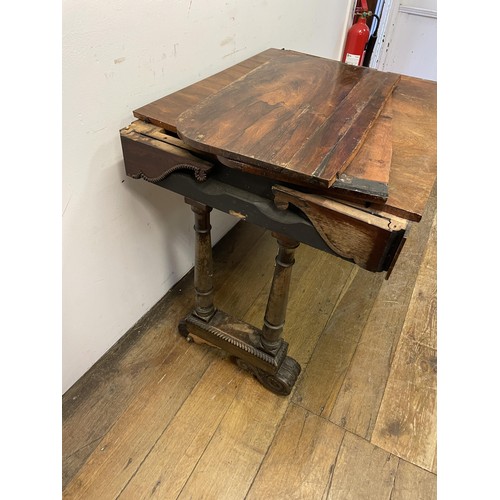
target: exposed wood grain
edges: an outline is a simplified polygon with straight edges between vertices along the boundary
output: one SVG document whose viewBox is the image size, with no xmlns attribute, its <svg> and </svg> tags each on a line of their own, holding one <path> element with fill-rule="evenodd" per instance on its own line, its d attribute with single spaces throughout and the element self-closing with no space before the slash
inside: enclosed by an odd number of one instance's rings
<svg viewBox="0 0 500 500">
<path fill-rule="evenodd" d="M 430 242 L 414 289 L 406 320 L 402 330 L 392 369 L 382 401 L 372 437 L 373 443 L 402 458 L 427 470 L 435 471 L 436 457 L 437 416 L 436 411 L 436 379 L 437 361 L 435 348 L 429 347 L 429 343 L 435 343 L 436 321 L 436 267 L 435 262 L 436 228 L 434 224 Z"/>
<path fill-rule="evenodd" d="M 392 370 L 387 385 L 371 440 L 375 444 L 390 452 L 427 470 L 434 472 L 436 460 L 436 351 L 416 342 L 403 337 L 396 353 Z"/>
<path fill-rule="evenodd" d="M 381 113 L 368 133 L 363 147 L 359 149 L 357 155 L 353 158 L 344 174 L 344 184 L 350 179 L 361 179 L 368 181 L 376 182 L 388 185 L 389 181 L 391 161 L 392 159 L 392 95 L 387 100 Z"/>
<path fill-rule="evenodd" d="M 330 487 L 325 496 L 327 500 L 355 500 L 366 499 L 389 500 L 391 495 L 398 465 L 398 459 L 385 451 L 375 446 L 361 438 L 350 433 L 346 432 L 335 466 Z"/>
<path fill-rule="evenodd" d="M 421 218 L 436 179 L 437 161 L 437 115 L 436 111 L 437 87 L 435 82 L 423 80 L 402 76 L 400 81 L 393 94 L 392 100 L 393 116 L 392 125 L 393 149 L 389 185 L 389 196 L 386 202 L 379 206 L 385 211 L 417 221 Z"/>
<path fill-rule="evenodd" d="M 356 153 L 399 79 L 398 75 L 347 65 L 332 60 L 286 51 L 282 55 L 264 63 L 243 77 L 181 114 L 177 120 L 177 132 L 186 143 L 200 150 L 267 169 L 286 171 L 290 178 L 312 179 L 318 184 L 331 187 L 338 173 L 343 172 Z"/>
<path fill-rule="evenodd" d="M 161 435 L 135 475 L 120 494 L 119 499 L 160 498 L 176 498 L 183 487 L 211 439 L 218 425 L 234 398 L 239 386 L 245 376 L 228 363 L 221 360 L 214 360 L 204 376 L 185 402 L 170 424 Z"/>
<path fill-rule="evenodd" d="M 63 499 L 84 498 L 106 499 L 115 498 L 126 485 L 134 471 L 138 468 L 149 452 L 163 430 L 182 405 L 211 362 L 212 356 L 204 346 L 191 345 L 183 353 L 175 352 L 175 356 L 165 362 L 162 376 L 155 381 L 151 381 L 134 400 L 104 437 L 73 480 L 67 485 L 63 492 Z"/>
<path fill-rule="evenodd" d="M 161 141 L 171 145 L 185 150 L 194 152 L 195 150 L 186 144 L 179 138 L 174 134 L 169 134 L 163 129 L 155 125 L 140 120 L 136 120 L 129 125 L 125 130 L 129 129 L 134 131 L 138 133 Z"/>
<path fill-rule="evenodd" d="M 276 396 L 249 377 L 246 377 L 230 407 L 225 414 L 214 435 L 180 494 L 178 499 L 199 498 L 211 498 L 235 500 L 244 498 L 249 488 L 287 407 L 289 400 Z"/>
<path fill-rule="evenodd" d="M 330 415 L 358 342 L 384 279 L 383 275 L 373 273 L 354 267 L 354 279 L 347 284 L 348 288 L 335 308 L 320 338 L 309 363 L 300 380 L 294 394 L 294 401 L 317 415 Z"/>
<path fill-rule="evenodd" d="M 389 376 L 391 364 L 402 327 L 404 323 L 418 271 L 429 237 L 428 237 L 436 208 L 436 199 L 432 197 L 426 211 L 426 215 L 419 224 L 413 226 L 411 233 L 389 280 L 383 283 L 369 317 L 329 418 L 333 422 L 367 439 L 371 437 L 387 380 Z"/>
<path fill-rule="evenodd" d="M 280 55 L 281 51 L 276 49 L 269 49 L 231 67 L 201 81 L 171 94 L 161 98 L 134 111 L 134 116 L 140 119 L 145 120 L 171 131 L 176 132 L 175 124 L 178 116 L 189 107 L 195 105 L 203 99 L 220 90 L 230 83 L 246 74 L 253 69 L 259 66 L 273 57 Z"/>
<path fill-rule="evenodd" d="M 321 498 L 324 492 L 335 463 L 336 458 L 345 432 L 326 420 L 316 416 L 295 405 L 291 404 L 246 498 L 250 500 L 273 499 L 308 499 Z"/>
<path fill-rule="evenodd" d="M 437 479 L 436 475 L 431 473 L 403 460 L 400 460 L 391 497 L 391 500 L 435 500 L 437 497 Z"/>
</svg>

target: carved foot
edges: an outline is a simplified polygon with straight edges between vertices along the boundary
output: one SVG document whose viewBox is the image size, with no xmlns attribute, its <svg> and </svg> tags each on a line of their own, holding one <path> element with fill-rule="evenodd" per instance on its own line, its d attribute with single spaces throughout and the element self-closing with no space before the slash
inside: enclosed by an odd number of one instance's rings
<svg viewBox="0 0 500 500">
<path fill-rule="evenodd" d="M 235 361 L 238 366 L 253 374 L 257 379 L 265 388 L 278 395 L 286 396 L 289 395 L 300 373 L 301 369 L 299 363 L 292 358 L 287 356 L 282 363 L 278 371 L 274 374 L 268 373 L 258 368 L 247 363 L 239 358 L 235 358 Z"/>
<path fill-rule="evenodd" d="M 294 359 L 287 356 L 288 344 L 282 340 L 277 351 L 272 354 L 263 350 L 260 344 L 261 331 L 255 327 L 234 318 L 219 310 L 218 309 L 209 321 L 202 320 L 196 314 L 192 313 L 179 323 L 179 333 L 189 340 L 200 340 L 223 350 L 231 356 L 239 366 L 253 374 L 259 380 L 262 385 L 274 393 L 280 395 L 289 395 L 301 370 L 300 366 Z"/>
</svg>

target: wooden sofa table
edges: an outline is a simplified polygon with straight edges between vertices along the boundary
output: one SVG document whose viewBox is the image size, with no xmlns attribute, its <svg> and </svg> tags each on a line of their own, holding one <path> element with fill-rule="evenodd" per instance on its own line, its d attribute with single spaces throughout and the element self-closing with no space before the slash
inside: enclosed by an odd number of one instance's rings
<svg viewBox="0 0 500 500">
<path fill-rule="evenodd" d="M 253 373 L 264 386 L 277 394 L 286 395 L 290 393 L 300 372 L 300 365 L 287 355 L 288 343 L 282 338 L 295 248 L 303 243 L 351 261 L 369 271 L 390 273 L 407 236 L 410 223 L 419 221 L 436 179 L 436 83 L 346 64 L 288 50 L 269 49 L 222 72 L 135 110 L 136 121 L 120 131 L 126 172 L 132 178 L 145 180 L 182 195 L 191 206 L 195 216 L 195 306 L 178 327 L 186 338 L 197 337 L 228 352 L 238 364 Z M 213 282 L 210 213 L 213 207 L 270 230 L 279 244 L 275 268 L 262 328 L 257 328 L 218 310 L 213 301 Z"/>
</svg>

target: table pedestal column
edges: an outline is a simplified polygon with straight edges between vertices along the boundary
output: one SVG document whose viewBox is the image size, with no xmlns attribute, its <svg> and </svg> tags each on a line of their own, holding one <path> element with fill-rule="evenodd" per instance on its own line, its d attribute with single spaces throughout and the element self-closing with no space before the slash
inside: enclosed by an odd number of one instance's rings
<svg viewBox="0 0 500 500">
<path fill-rule="evenodd" d="M 282 338 L 292 266 L 294 262 L 294 252 L 299 243 L 280 235 L 272 234 L 277 238 L 279 247 L 275 269 L 262 330 L 233 317 L 215 308 L 213 302 L 213 273 L 209 215 L 212 208 L 186 198 L 186 203 L 190 204 L 195 215 L 195 229 L 196 233 L 194 274 L 195 302 L 194 310 L 179 324 L 179 332 L 187 338 L 198 337 L 211 344 L 228 352 L 239 366 L 249 371 L 267 388 L 276 394 L 289 395 L 300 372 L 300 365 L 292 358 L 287 355 L 288 345 Z"/>
</svg>

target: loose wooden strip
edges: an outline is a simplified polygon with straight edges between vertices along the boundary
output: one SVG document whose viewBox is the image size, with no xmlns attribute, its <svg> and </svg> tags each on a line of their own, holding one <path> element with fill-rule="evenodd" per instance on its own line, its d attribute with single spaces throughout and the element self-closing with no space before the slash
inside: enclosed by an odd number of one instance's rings
<svg viewBox="0 0 500 500">
<path fill-rule="evenodd" d="M 235 369 L 234 365 L 224 360 L 219 359 L 213 361 L 210 367 L 156 443 L 136 473 L 120 495 L 120 499 L 159 498 L 176 498 L 182 489 L 228 408 L 232 402 L 238 389 L 244 378 L 244 374 Z"/>
<path fill-rule="evenodd" d="M 361 438 L 350 433 L 346 432 L 335 466 L 330 486 L 325 496 L 329 500 L 354 500 L 365 499 L 390 500 L 399 460 L 385 451 L 373 445 Z"/>
<path fill-rule="evenodd" d="M 436 207 L 435 193 L 427 208 L 425 218 L 413 227 L 406 244 L 401 253 L 390 279 L 384 282 L 374 304 L 336 401 L 329 417 L 331 421 L 367 439 L 371 437 L 390 370 L 390 366 L 405 319 L 420 264 L 427 245 Z"/>
<path fill-rule="evenodd" d="M 320 498 L 324 492 L 333 467 L 344 435 L 344 431 L 324 419 L 318 417 L 295 405 L 291 404 L 250 490 L 245 499 L 254 500 L 281 498 L 285 499 L 298 498 L 310 499 Z"/>
<path fill-rule="evenodd" d="M 370 272 L 355 267 L 353 271 L 355 275 L 347 290 L 333 312 L 318 342 L 307 368 L 299 381 L 294 396 L 294 401 L 317 415 L 330 415 L 358 342 L 384 279 L 383 275 Z"/>
<path fill-rule="evenodd" d="M 372 442 L 398 456 L 427 470 L 434 471 L 436 452 L 437 417 L 436 412 L 436 373 L 437 367 L 436 350 L 428 345 L 430 339 L 435 339 L 436 323 L 436 309 L 435 240 L 436 234 L 434 225 L 429 249 L 421 267 L 395 357 L 373 433 Z"/>
<path fill-rule="evenodd" d="M 435 474 L 426 471 L 403 460 L 400 460 L 391 496 L 391 500 L 435 500 L 437 497 L 437 479 Z"/>
<path fill-rule="evenodd" d="M 387 185 L 389 182 L 390 168 L 392 156 L 392 94 L 387 100 L 381 113 L 366 137 L 364 145 L 358 152 L 349 165 L 344 173 L 347 178 L 356 179 L 362 179 L 366 181 L 378 182 Z"/>
<path fill-rule="evenodd" d="M 376 120 L 399 79 L 399 75 L 388 73 L 371 72 L 364 75 L 339 105 L 335 111 L 294 155 L 288 167 L 311 175 L 321 184 L 330 187 L 338 176 L 346 169 L 356 154 L 364 144 L 364 140 Z"/>
<path fill-rule="evenodd" d="M 283 201 L 288 201 L 292 202 L 294 196 L 305 203 L 313 204 L 341 214 L 351 218 L 358 219 L 366 224 L 374 226 L 381 229 L 402 230 L 406 229 L 409 221 L 380 211 L 372 211 L 365 209 L 361 206 L 346 202 L 340 202 L 314 194 L 305 193 L 283 186 L 277 186 L 273 189 L 275 196 L 288 195 Z"/>
<path fill-rule="evenodd" d="M 380 203 L 386 201 L 388 197 L 389 179 L 392 156 L 392 95 L 387 100 L 383 110 L 370 129 L 362 146 L 342 174 L 338 175 L 331 187 L 328 195 L 348 199 L 372 201 Z"/>
</svg>

